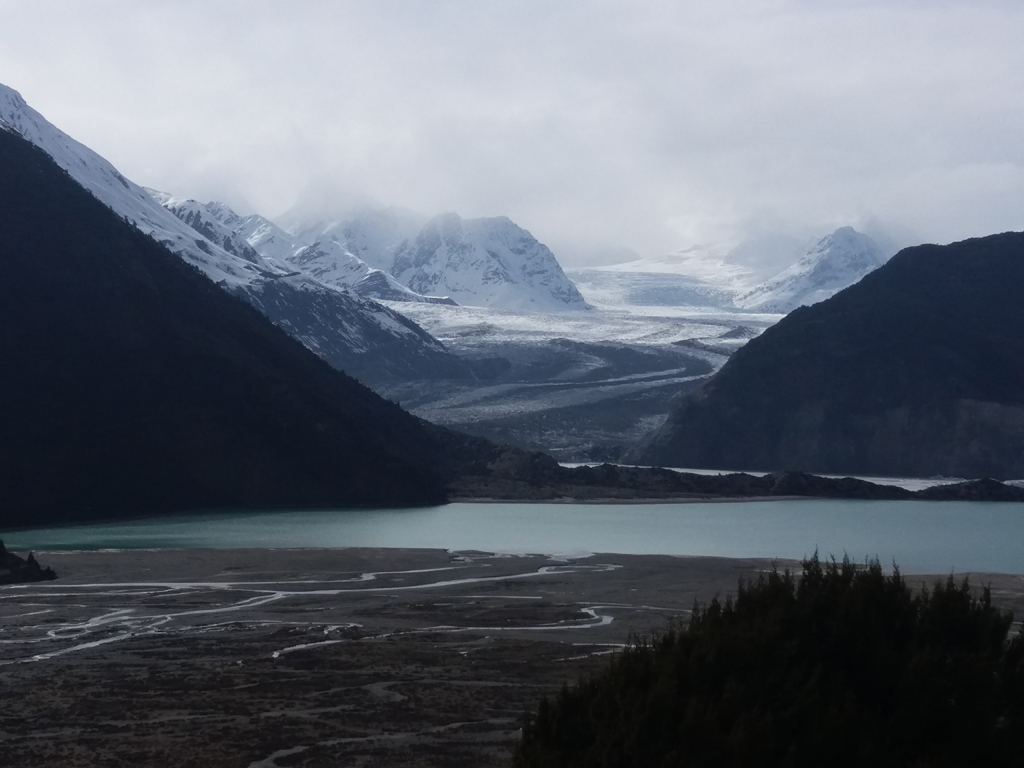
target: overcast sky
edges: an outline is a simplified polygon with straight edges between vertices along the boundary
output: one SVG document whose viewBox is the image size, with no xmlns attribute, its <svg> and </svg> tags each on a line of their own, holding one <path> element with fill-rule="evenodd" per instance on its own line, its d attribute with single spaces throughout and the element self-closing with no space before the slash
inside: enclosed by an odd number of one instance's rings
<svg viewBox="0 0 1024 768">
<path fill-rule="evenodd" d="M 759 1 L 446 0 L 349 2 L 344 0 L 0 0 L 0 81 L 16 89 L 47 118 L 103 155 L 136 182 L 200 199 L 219 199 L 275 217 L 303 198 L 338 208 L 363 203 L 402 205 L 427 214 L 453 210 L 467 217 L 507 215 L 571 260 L 601 247 L 627 247 L 646 255 L 773 231 L 805 236 L 847 224 L 882 223 L 903 240 L 943 242 L 1024 226 L 1024 2 L 1012 1 L 868 0 Z"/>
</svg>

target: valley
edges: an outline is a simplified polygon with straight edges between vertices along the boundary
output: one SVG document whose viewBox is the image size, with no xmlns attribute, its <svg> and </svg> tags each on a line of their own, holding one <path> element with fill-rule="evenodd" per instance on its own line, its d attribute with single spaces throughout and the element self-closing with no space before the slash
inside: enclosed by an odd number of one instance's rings
<svg viewBox="0 0 1024 768">
<path fill-rule="evenodd" d="M 566 461 L 617 460 L 664 422 L 678 400 L 718 370 L 732 353 L 799 304 L 821 301 L 883 263 L 886 256 L 868 237 L 846 226 L 815 242 L 773 235 L 730 245 L 693 246 L 671 254 L 603 266 L 564 270 L 553 251 L 505 216 L 468 219 L 451 212 L 429 217 L 394 206 L 313 215 L 298 208 L 282 215 L 277 223 L 256 213 L 240 215 L 222 202 L 193 200 L 134 184 L 104 159 L 51 124 L 14 91 L 0 85 L 0 125 L 43 150 L 80 185 L 121 218 L 142 231 L 232 295 L 244 301 L 324 361 L 431 422 L 521 448 L 543 450 Z M 33 214 L 40 222 L 60 219 L 44 207 Z"/>
<path fill-rule="evenodd" d="M 602 303 L 603 296 L 589 293 L 586 282 L 579 287 L 594 309 L 586 312 L 534 314 L 495 311 L 487 308 L 395 303 L 390 305 L 416 322 L 472 367 L 476 379 L 411 381 L 379 386 L 381 393 L 416 414 L 438 424 L 526 448 L 542 449 L 565 461 L 616 460 L 632 443 L 663 422 L 676 399 L 718 369 L 734 350 L 777 320 L 776 316 L 705 306 L 636 306 Z"/>
<path fill-rule="evenodd" d="M 819 763 L 887 768 L 1005 768 L 1024 753 L 1024 128 L 1024 11 L 1012 3 L 472 3 L 4 2 L 0 32 L 0 755 L 0 768 L 788 768 Z"/>
</svg>

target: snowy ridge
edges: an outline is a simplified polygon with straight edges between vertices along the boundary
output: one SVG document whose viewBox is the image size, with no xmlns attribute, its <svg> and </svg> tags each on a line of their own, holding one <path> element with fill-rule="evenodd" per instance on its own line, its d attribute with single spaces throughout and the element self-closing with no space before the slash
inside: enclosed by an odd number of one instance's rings
<svg viewBox="0 0 1024 768">
<path fill-rule="evenodd" d="M 380 270 L 372 269 L 354 286 L 353 290 L 362 296 L 376 300 L 411 303 L 440 304 L 457 306 L 457 302 L 447 297 L 425 296 L 414 292 L 402 285 L 393 277 L 389 274 Z"/>
<path fill-rule="evenodd" d="M 300 246 L 284 260 L 301 271 L 311 275 L 327 285 L 347 288 L 353 286 L 369 274 L 370 268 L 365 262 L 355 256 L 346 248 L 335 240 L 324 239 L 305 246 Z"/>
<path fill-rule="evenodd" d="M 294 237 L 263 216 L 256 214 L 243 217 L 237 214 L 224 204 L 216 202 L 206 203 L 207 210 L 226 226 L 233 230 L 235 234 L 245 240 L 250 246 L 269 260 L 278 263 L 286 262 L 298 247 Z"/>
<path fill-rule="evenodd" d="M 391 376 L 405 378 L 466 375 L 465 365 L 446 350 L 443 345 L 412 322 L 384 306 L 289 268 L 281 259 L 267 257 L 249 241 L 250 236 L 266 245 L 282 233 L 261 217 L 241 217 L 222 204 L 204 204 L 161 193 L 152 193 L 125 178 L 106 160 L 49 123 L 14 90 L 0 84 L 0 124 L 17 133 L 50 155 L 73 179 L 113 211 L 199 269 L 213 281 L 259 308 L 266 316 L 334 366 L 369 380 Z M 290 252 L 290 245 L 282 243 L 277 253 Z"/>
<path fill-rule="evenodd" d="M 171 212 L 180 220 L 214 244 L 218 245 L 231 255 L 239 257 L 253 264 L 260 266 L 268 273 L 279 273 L 283 271 L 279 268 L 275 268 L 232 229 L 224 224 L 209 209 L 211 204 L 203 204 L 191 199 L 178 198 L 166 193 L 148 188 L 143 188 L 163 207 Z"/>
<path fill-rule="evenodd" d="M 402 243 L 391 244 L 391 238 L 399 236 L 403 218 L 395 218 L 397 209 L 364 212 L 362 218 L 348 222 L 335 221 L 314 223 L 295 236 L 260 215 L 240 216 L 222 202 L 200 204 L 207 214 L 232 231 L 232 236 L 259 254 L 270 263 L 289 273 L 298 272 L 311 276 L 326 285 L 355 293 L 367 299 L 401 302 L 455 303 L 445 297 L 423 296 L 408 289 L 384 270 L 375 268 L 354 254 L 349 242 L 338 240 L 338 235 L 363 232 L 364 254 L 369 247 L 367 243 L 386 250 Z M 155 192 L 159 201 L 180 216 L 175 200 Z M 373 263 L 392 262 L 394 257 L 372 258 L 380 254 L 370 254 Z"/>
<path fill-rule="evenodd" d="M 108 161 L 55 127 L 28 105 L 16 91 L 0 83 L 0 120 L 17 133 L 46 152 L 80 184 L 111 209 L 133 222 L 139 229 L 165 245 L 201 270 L 214 281 L 235 285 L 243 284 L 272 270 L 268 264 L 252 262 L 226 251 L 219 245 L 211 242 L 204 237 L 198 239 L 194 230 L 169 213 L 141 187 L 125 178 Z"/>
<path fill-rule="evenodd" d="M 586 309 L 590 308 L 575 286 L 565 275 L 551 251 L 526 231 L 504 217 L 464 220 L 456 214 L 450 213 L 433 218 L 416 238 L 398 249 L 392 273 L 399 282 L 417 293 L 449 296 L 460 304 L 482 306 L 505 310 L 551 312 Z"/>
<path fill-rule="evenodd" d="M 841 290 L 855 283 L 885 262 L 885 256 L 874 240 L 850 227 L 842 227 L 819 241 L 795 264 L 738 299 L 737 306 L 767 312 L 787 313 L 800 306 L 813 304 L 825 300 Z"/>
</svg>

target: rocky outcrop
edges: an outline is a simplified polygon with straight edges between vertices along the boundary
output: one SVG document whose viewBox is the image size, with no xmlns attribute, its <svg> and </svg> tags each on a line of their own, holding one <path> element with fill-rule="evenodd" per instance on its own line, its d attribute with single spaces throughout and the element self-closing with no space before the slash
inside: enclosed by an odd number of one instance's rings
<svg viewBox="0 0 1024 768">
<path fill-rule="evenodd" d="M 51 567 L 42 568 L 35 558 L 33 553 L 29 553 L 28 557 L 24 559 L 7 550 L 2 540 L 0 540 L 0 585 L 5 584 L 26 583 L 55 580 L 58 576 Z"/>
</svg>

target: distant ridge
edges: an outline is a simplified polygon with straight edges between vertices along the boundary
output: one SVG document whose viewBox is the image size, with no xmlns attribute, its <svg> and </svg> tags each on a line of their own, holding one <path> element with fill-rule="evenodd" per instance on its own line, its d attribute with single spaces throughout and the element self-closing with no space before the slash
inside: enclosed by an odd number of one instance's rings
<svg viewBox="0 0 1024 768">
<path fill-rule="evenodd" d="M 723 368 L 697 391 L 687 396 L 666 423 L 627 456 L 636 463 L 701 468 L 783 470 L 859 475 L 982 477 L 1011 479 L 1024 478 L 1024 306 L 1019 289 L 1024 283 L 1024 233 L 1004 233 L 943 246 L 918 246 L 904 250 L 856 284 L 815 306 L 799 308 L 736 352 Z"/>
</svg>

